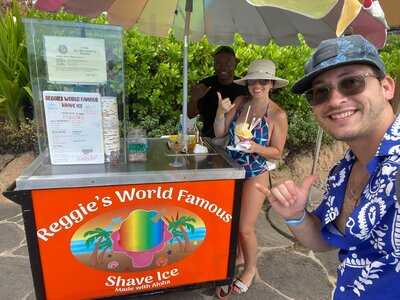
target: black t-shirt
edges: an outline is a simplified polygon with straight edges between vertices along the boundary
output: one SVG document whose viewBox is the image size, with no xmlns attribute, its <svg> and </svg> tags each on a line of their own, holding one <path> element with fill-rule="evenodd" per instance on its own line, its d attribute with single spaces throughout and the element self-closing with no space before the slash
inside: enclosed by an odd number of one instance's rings
<svg viewBox="0 0 400 300">
<path fill-rule="evenodd" d="M 246 86 L 239 85 L 233 82 L 228 85 L 223 85 L 218 82 L 216 75 L 205 78 L 199 82 L 202 83 L 208 87 L 212 87 L 211 88 L 204 97 L 200 98 L 197 105 L 200 116 L 203 123 L 202 136 L 211 137 L 211 138 L 215 137 L 214 130 L 213 126 L 216 113 L 218 106 L 218 100 L 217 91 L 221 93 L 222 98 L 230 98 L 232 104 L 236 97 L 243 95 L 248 95 L 248 90 Z"/>
</svg>

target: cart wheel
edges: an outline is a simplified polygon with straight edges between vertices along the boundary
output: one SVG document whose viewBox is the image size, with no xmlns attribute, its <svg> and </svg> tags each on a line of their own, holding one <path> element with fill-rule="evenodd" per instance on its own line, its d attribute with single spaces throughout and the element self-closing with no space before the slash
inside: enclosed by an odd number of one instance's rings
<svg viewBox="0 0 400 300">
<path fill-rule="evenodd" d="M 226 285 L 224 286 L 220 286 L 216 288 L 216 295 L 218 299 L 228 299 L 228 297 L 231 292 L 231 285 Z"/>
</svg>

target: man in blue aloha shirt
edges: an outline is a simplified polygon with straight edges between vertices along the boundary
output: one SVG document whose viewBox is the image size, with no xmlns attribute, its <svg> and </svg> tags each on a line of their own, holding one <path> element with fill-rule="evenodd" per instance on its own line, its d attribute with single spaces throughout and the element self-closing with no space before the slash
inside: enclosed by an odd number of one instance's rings
<svg viewBox="0 0 400 300">
<path fill-rule="evenodd" d="M 300 186 L 289 180 L 269 190 L 263 187 L 258 188 L 267 195 L 274 210 L 283 217 L 294 235 L 305 246 L 316 251 L 324 251 L 334 248 L 340 248 L 337 285 L 333 295 L 334 300 L 347 299 L 385 299 L 400 300 L 400 205 L 396 198 L 395 181 L 400 165 L 400 117 L 396 117 L 389 102 L 394 96 L 395 83 L 392 78 L 386 75 L 384 65 L 375 47 L 361 36 L 354 35 L 323 41 L 316 50 L 305 66 L 305 76 L 293 85 L 294 93 L 303 93 L 310 103 L 314 114 L 321 127 L 332 136 L 348 144 L 349 148 L 343 159 L 332 168 L 327 180 L 327 189 L 319 206 L 314 212 L 307 212 L 305 208 L 310 188 L 316 177 L 308 175 Z"/>
</svg>

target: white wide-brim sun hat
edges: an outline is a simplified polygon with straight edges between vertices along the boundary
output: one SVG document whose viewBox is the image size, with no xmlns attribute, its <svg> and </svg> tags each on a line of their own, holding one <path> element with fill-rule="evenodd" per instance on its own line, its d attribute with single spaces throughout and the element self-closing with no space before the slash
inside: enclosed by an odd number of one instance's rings
<svg viewBox="0 0 400 300">
<path fill-rule="evenodd" d="M 240 79 L 233 81 L 236 83 L 245 86 L 247 80 L 258 79 L 266 79 L 274 81 L 273 89 L 281 88 L 288 85 L 289 81 L 275 76 L 276 69 L 275 65 L 271 60 L 267 60 L 263 59 L 264 60 L 256 60 L 251 63 L 248 69 L 246 76 Z"/>
</svg>

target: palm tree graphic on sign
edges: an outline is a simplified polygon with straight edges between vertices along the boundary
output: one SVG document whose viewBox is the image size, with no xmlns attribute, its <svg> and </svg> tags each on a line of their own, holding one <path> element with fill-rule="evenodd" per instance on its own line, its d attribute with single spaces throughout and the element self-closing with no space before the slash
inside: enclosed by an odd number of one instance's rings
<svg viewBox="0 0 400 300">
<path fill-rule="evenodd" d="M 189 252 L 191 244 L 190 241 L 187 230 L 191 232 L 192 233 L 194 233 L 195 229 L 194 225 L 190 223 L 195 223 L 195 218 L 189 216 L 185 216 L 185 215 L 179 217 L 179 213 L 177 212 L 176 218 L 172 217 L 171 216 L 171 220 L 166 217 L 165 218 L 168 223 L 168 229 L 172 234 L 174 239 L 179 242 L 180 248 L 181 250 L 182 248 L 182 239 L 183 239 L 185 243 L 184 244 L 183 251 L 185 252 Z"/>
<path fill-rule="evenodd" d="M 95 266 L 102 263 L 104 259 L 104 256 L 107 250 L 112 248 L 111 231 L 107 231 L 101 228 L 95 228 L 97 229 L 87 231 L 83 234 L 86 239 L 85 244 L 87 248 L 92 247 L 95 243 L 94 249 L 90 257 L 90 262 L 92 266 Z M 99 254 L 99 250 L 101 251 Z"/>
</svg>

